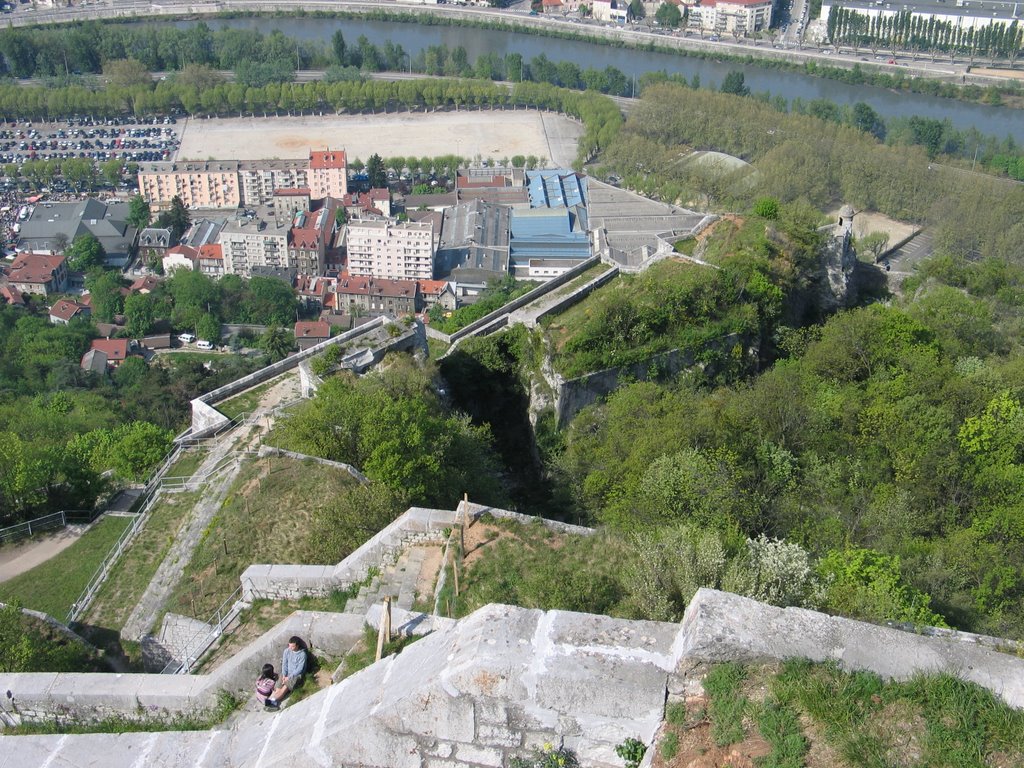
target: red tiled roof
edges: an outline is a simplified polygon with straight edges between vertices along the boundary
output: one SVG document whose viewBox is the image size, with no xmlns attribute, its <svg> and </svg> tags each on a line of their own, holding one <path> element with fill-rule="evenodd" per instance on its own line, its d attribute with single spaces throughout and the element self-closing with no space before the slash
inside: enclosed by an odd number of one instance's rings
<svg viewBox="0 0 1024 768">
<path fill-rule="evenodd" d="M 179 255 L 190 260 L 194 260 L 200 252 L 190 246 L 178 245 L 169 249 L 164 254 L 168 256 L 173 255 Z"/>
<path fill-rule="evenodd" d="M 543 6 L 549 7 L 560 6 L 564 4 L 559 0 L 543 0 Z"/>
<path fill-rule="evenodd" d="M 68 300 L 60 300 L 53 305 L 50 310 L 50 316 L 63 320 L 66 322 L 88 309 L 86 304 Z"/>
<path fill-rule="evenodd" d="M 208 244 L 200 246 L 198 254 L 200 259 L 223 259 L 222 245 L 218 244 Z"/>
<path fill-rule="evenodd" d="M 273 193 L 274 196 L 309 196 L 312 191 L 308 188 L 277 188 Z"/>
<path fill-rule="evenodd" d="M 306 228 L 291 228 L 290 235 L 291 246 L 297 248 L 317 248 L 320 240 L 320 231 L 315 228 L 304 227 Z"/>
<path fill-rule="evenodd" d="M 768 5 L 772 4 L 772 0 L 701 0 L 701 6 L 706 7 L 714 7 L 720 3 L 725 4 L 745 6 Z"/>
<path fill-rule="evenodd" d="M 385 200 L 390 200 L 390 193 L 388 189 L 384 188 L 373 188 L 367 193 L 370 199 L 376 201 Z"/>
<path fill-rule="evenodd" d="M 425 295 L 438 296 L 445 291 L 449 281 L 441 280 L 418 280 L 418 284 L 420 292 Z"/>
<path fill-rule="evenodd" d="M 24 299 L 21 293 L 13 289 L 6 285 L 0 286 L 0 298 L 12 305 L 24 305 Z"/>
<path fill-rule="evenodd" d="M 328 323 L 321 321 L 298 321 L 294 327 L 294 334 L 296 339 L 309 338 L 318 338 L 327 339 L 330 335 L 330 327 Z"/>
<path fill-rule="evenodd" d="M 128 350 L 128 339 L 97 339 L 92 341 L 91 348 L 106 353 L 108 361 L 113 362 L 119 362 L 126 359 Z"/>
<path fill-rule="evenodd" d="M 53 279 L 54 274 L 64 262 L 64 257 L 57 255 L 45 255 L 26 252 L 19 254 L 9 269 L 9 277 L 12 282 L 27 283 L 46 283 Z"/>
<path fill-rule="evenodd" d="M 134 293 L 144 291 L 151 291 L 155 289 L 159 282 L 157 278 L 151 275 L 147 275 L 136 280 L 132 283 L 129 289 L 130 293 Z"/>
<path fill-rule="evenodd" d="M 346 168 L 346 155 L 344 150 L 330 150 L 329 148 L 325 151 L 310 151 L 310 169 L 342 169 Z"/>
</svg>

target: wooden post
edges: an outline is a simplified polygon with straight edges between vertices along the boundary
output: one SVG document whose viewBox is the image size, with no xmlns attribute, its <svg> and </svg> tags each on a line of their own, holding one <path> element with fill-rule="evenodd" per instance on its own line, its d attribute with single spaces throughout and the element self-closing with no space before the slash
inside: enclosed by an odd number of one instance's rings
<svg viewBox="0 0 1024 768">
<path fill-rule="evenodd" d="M 385 643 L 389 643 L 391 639 L 391 595 L 384 596 L 383 608 L 379 628 L 377 642 L 375 660 L 378 661 L 382 658 L 383 651 Z"/>
</svg>

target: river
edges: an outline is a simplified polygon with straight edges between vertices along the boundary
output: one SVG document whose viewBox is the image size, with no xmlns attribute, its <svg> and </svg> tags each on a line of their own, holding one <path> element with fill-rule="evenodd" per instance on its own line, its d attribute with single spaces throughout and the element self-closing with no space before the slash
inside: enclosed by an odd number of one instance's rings
<svg viewBox="0 0 1024 768">
<path fill-rule="evenodd" d="M 630 77 L 660 70 L 683 75 L 689 80 L 696 74 L 704 87 L 717 87 L 730 70 L 743 70 L 746 83 L 753 92 L 768 92 L 791 101 L 797 97 L 807 100 L 825 98 L 841 105 L 851 105 L 859 101 L 867 103 L 884 118 L 916 116 L 949 120 L 958 129 L 977 128 L 981 133 L 1001 137 L 1011 136 L 1024 145 L 1024 112 L 1016 110 L 862 85 L 852 85 L 798 73 L 683 56 L 471 27 L 434 26 L 360 19 L 300 18 L 272 18 L 211 19 L 206 22 L 214 29 L 226 27 L 260 30 L 267 33 L 275 29 L 300 40 L 329 42 L 335 31 L 341 29 L 350 48 L 361 35 L 379 47 L 389 40 L 413 55 L 432 45 L 464 46 L 471 62 L 486 51 L 498 54 L 520 53 L 528 60 L 543 53 L 552 61 L 571 60 L 583 69 L 613 66 Z M 183 28 L 199 22 L 193 21 L 168 22 Z"/>
</svg>

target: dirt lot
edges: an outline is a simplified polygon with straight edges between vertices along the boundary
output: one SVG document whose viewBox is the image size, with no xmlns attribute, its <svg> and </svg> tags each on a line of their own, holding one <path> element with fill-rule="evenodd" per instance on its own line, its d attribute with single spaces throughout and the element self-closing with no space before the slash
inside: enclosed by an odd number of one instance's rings
<svg viewBox="0 0 1024 768">
<path fill-rule="evenodd" d="M 176 160 L 205 159 L 246 159 L 303 158 L 310 149 L 337 148 L 346 150 L 350 159 L 365 159 L 374 153 L 385 157 L 417 155 L 435 157 L 453 153 L 473 160 L 477 157 L 499 159 L 519 155 L 547 158 L 552 165 L 568 166 L 575 157 L 578 138 L 582 135 L 582 126 L 570 118 L 533 111 L 487 111 L 371 114 L 229 119 L 188 119 Z"/>
</svg>

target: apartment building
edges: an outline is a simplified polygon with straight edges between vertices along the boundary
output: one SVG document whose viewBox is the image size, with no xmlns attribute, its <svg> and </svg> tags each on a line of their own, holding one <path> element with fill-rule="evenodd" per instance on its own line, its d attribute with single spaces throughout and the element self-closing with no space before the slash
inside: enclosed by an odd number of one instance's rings
<svg viewBox="0 0 1024 768">
<path fill-rule="evenodd" d="M 262 160 L 258 161 L 190 161 L 174 163 L 162 162 L 141 165 L 138 176 L 140 193 L 154 209 L 167 208 L 174 196 L 179 196 L 188 208 L 253 208 L 271 203 L 279 189 L 307 189 L 311 198 L 335 197 L 341 199 L 347 192 L 347 166 L 345 152 L 341 150 L 311 151 L 307 159 Z"/>
<path fill-rule="evenodd" d="M 240 161 L 191 161 L 178 163 L 153 163 L 140 165 L 138 177 L 140 195 L 155 209 L 168 208 L 173 197 L 178 196 L 188 208 L 238 208 L 243 202 L 239 175 Z"/>
<path fill-rule="evenodd" d="M 327 197 L 342 198 L 348 193 L 347 180 L 347 160 L 345 150 L 332 150 L 328 148 L 326 151 L 310 151 L 308 162 L 307 184 L 296 184 L 297 187 L 309 187 L 311 198 L 318 199 Z"/>
<path fill-rule="evenodd" d="M 265 211 L 262 215 L 243 217 L 225 224 L 220 234 L 220 244 L 222 253 L 224 274 L 234 274 L 250 278 L 255 267 L 266 267 L 276 269 L 283 269 L 289 266 L 288 238 L 291 227 L 291 220 L 281 222 L 267 216 Z"/>
<path fill-rule="evenodd" d="M 429 222 L 398 222 L 390 220 L 357 220 L 348 224 L 345 240 L 348 257 L 348 270 L 350 275 L 405 280 L 431 279 L 433 275 L 434 251 L 433 223 Z"/>
<path fill-rule="evenodd" d="M 333 238 L 335 230 L 335 207 L 326 204 L 316 212 L 308 211 L 295 212 L 289 234 L 289 265 L 295 267 L 300 275 L 323 276 L 326 266 L 326 251 Z"/>
<path fill-rule="evenodd" d="M 740 36 L 769 28 L 772 20 L 773 0 L 702 0 L 699 5 L 690 6 L 689 26 L 720 34 L 733 34 Z"/>
</svg>

